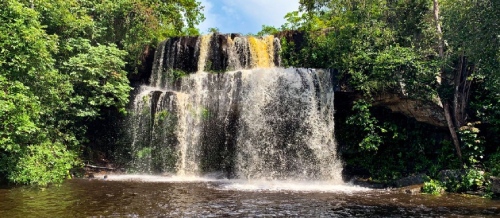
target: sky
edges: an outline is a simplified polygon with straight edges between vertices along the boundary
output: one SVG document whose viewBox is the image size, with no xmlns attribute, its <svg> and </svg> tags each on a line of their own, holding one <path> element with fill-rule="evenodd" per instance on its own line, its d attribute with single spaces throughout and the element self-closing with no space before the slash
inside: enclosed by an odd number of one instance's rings
<svg viewBox="0 0 500 218">
<path fill-rule="evenodd" d="M 261 30 L 263 24 L 270 26 L 279 27 L 285 22 L 284 16 L 289 12 L 298 10 L 299 0 L 197 0 L 205 7 L 204 12 L 206 20 L 199 25 L 198 27 L 202 33 L 207 33 L 209 28 L 215 27 L 218 28 L 221 33 L 237 33 L 246 34 L 250 33 L 255 34 Z"/>
</svg>

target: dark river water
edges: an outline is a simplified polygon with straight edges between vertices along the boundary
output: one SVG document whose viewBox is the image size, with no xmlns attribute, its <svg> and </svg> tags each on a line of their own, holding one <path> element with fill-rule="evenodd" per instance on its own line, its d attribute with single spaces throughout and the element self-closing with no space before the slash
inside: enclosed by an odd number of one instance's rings
<svg viewBox="0 0 500 218">
<path fill-rule="evenodd" d="M 500 201 L 464 195 L 448 194 L 442 196 L 422 195 L 412 195 L 392 190 L 375 190 L 345 185 L 333 185 L 310 182 L 305 183 L 248 181 L 167 179 L 163 177 L 143 177 L 139 181 L 137 177 L 113 176 L 106 179 L 77 179 L 69 180 L 59 186 L 48 187 L 44 190 L 22 187 L 0 187 L 0 217 L 198 217 L 500 217 Z"/>
</svg>

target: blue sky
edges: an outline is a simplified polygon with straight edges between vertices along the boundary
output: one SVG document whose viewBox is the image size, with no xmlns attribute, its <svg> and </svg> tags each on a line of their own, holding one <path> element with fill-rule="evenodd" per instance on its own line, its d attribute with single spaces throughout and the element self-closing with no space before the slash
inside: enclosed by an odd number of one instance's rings
<svg viewBox="0 0 500 218">
<path fill-rule="evenodd" d="M 279 27 L 285 22 L 284 16 L 289 12 L 298 10 L 299 0 L 197 0 L 205 7 L 204 12 L 206 20 L 198 26 L 201 32 L 206 33 L 209 27 L 217 27 L 221 33 L 240 33 L 244 34 L 251 33 L 256 33 L 261 30 L 262 24 Z"/>
</svg>

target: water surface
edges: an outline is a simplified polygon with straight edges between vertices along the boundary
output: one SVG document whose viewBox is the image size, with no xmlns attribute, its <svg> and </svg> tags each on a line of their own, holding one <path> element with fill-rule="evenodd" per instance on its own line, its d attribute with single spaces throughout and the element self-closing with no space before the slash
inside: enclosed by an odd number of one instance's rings
<svg viewBox="0 0 500 218">
<path fill-rule="evenodd" d="M 289 216 L 304 217 L 347 217 L 351 216 L 362 217 L 423 217 L 436 216 L 455 217 L 459 216 L 488 217 L 500 217 L 500 201 L 455 194 L 447 194 L 442 196 L 422 195 L 411 195 L 391 190 L 373 190 L 351 186 L 322 184 L 313 182 L 307 183 L 215 180 L 211 179 L 163 177 L 130 177 L 111 177 L 106 180 L 98 179 L 91 180 L 81 179 L 70 180 L 59 186 L 41 190 L 23 187 L 8 187 L 0 188 L 0 217 L 90 217 L 94 216 L 117 217 L 142 217 L 146 216 L 183 217 L 218 217 L 222 216 L 255 217 Z"/>
</svg>

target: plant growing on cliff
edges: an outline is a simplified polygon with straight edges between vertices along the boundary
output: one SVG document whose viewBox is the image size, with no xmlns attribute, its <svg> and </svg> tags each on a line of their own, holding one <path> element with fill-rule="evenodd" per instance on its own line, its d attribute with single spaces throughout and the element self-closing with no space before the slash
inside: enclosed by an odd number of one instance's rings
<svg viewBox="0 0 500 218">
<path fill-rule="evenodd" d="M 359 126 L 363 131 L 364 135 L 359 145 L 362 150 L 366 150 L 368 151 L 373 150 L 377 150 L 382 142 L 382 138 L 379 134 L 386 131 L 386 130 L 379 126 L 377 120 L 371 115 L 370 110 L 370 104 L 364 100 L 359 100 L 354 103 L 352 110 L 356 112 L 347 119 L 347 124 L 352 125 Z"/>
</svg>

